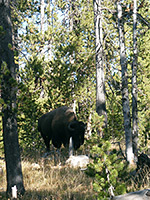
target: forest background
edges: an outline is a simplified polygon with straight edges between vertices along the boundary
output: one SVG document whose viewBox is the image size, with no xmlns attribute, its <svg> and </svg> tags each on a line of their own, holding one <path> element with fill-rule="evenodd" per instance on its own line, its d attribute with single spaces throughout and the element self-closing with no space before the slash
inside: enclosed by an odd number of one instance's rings
<svg viewBox="0 0 150 200">
<path fill-rule="evenodd" d="M 12 18 L 14 27 L 17 27 L 17 38 L 14 52 L 15 56 L 15 63 L 18 64 L 17 78 L 18 84 L 17 99 L 18 115 L 17 113 L 18 127 L 18 131 L 20 146 L 24 154 L 30 150 L 43 150 L 44 146 L 43 142 L 37 130 L 37 120 L 42 114 L 60 106 L 65 105 L 72 106 L 75 102 L 77 118 L 86 123 L 90 121 L 91 125 L 90 130 L 95 134 L 99 128 L 100 135 L 103 136 L 102 123 L 98 123 L 103 120 L 96 115 L 96 70 L 95 47 L 95 37 L 94 22 L 93 1 L 89 0 L 75 1 L 63 1 L 59 0 L 41 1 L 19 1 L 11 5 L 13 8 Z M 120 56 L 117 11 L 115 2 L 114 1 L 101 1 L 102 14 L 103 40 L 103 53 L 105 77 L 105 90 L 107 118 L 107 130 L 105 133 L 105 144 L 118 142 L 122 145 L 122 149 L 125 149 L 125 139 L 122 106 L 122 95 Z M 150 133 L 150 91 L 150 40 L 149 19 L 150 9 L 149 11 L 150 2 L 146 0 L 137 2 L 138 6 L 137 36 L 138 62 L 137 74 L 138 92 L 138 143 L 139 155 L 142 151 L 147 154 L 150 147 L 149 141 Z M 128 71 L 128 84 L 130 105 L 132 105 L 132 72 L 133 50 L 133 19 L 131 14 L 133 1 L 122 1 L 122 5 L 125 15 L 125 39 L 126 55 Z M 96 191 L 103 191 L 99 189 L 103 185 L 95 184 Z M 2 120 L 1 118 L 0 131 L 0 136 L 2 139 Z M 3 142 L 0 143 L 1 151 L 3 155 Z M 107 145 L 102 149 L 107 152 L 109 148 Z M 95 138 L 91 141 L 87 140 L 87 146 L 91 142 L 95 142 Z M 102 147 L 104 142 L 100 141 L 96 139 Z M 2 105 L 4 99 L 0 99 Z M 105 183 L 103 186 L 108 187 Z"/>
</svg>

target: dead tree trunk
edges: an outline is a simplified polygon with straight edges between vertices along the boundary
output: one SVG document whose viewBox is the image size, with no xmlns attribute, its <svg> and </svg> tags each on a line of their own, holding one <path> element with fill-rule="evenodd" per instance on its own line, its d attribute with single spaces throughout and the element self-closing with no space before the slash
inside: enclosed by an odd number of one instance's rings
<svg viewBox="0 0 150 200">
<path fill-rule="evenodd" d="M 128 85 L 128 80 L 127 67 L 127 63 L 125 45 L 124 26 L 124 22 L 122 14 L 122 7 L 120 2 L 117 2 L 118 21 L 119 40 L 120 48 L 120 60 L 122 75 L 122 101 L 123 107 L 124 125 L 126 141 L 126 154 L 127 160 L 130 164 L 134 164 L 134 157 L 132 143 L 132 132 L 131 127 L 130 108 L 129 102 Z"/>
<path fill-rule="evenodd" d="M 41 42 L 41 55 L 43 58 L 44 54 L 44 19 L 45 15 L 44 10 L 45 5 L 44 0 L 41 0 L 41 14 L 40 19 L 41 17 L 41 33 L 43 37 L 42 41 Z"/>
<path fill-rule="evenodd" d="M 132 72 L 132 128 L 133 146 L 133 150 L 135 158 L 136 163 L 137 162 L 138 152 L 138 118 L 137 101 L 137 29 L 136 31 L 137 25 L 137 0 L 134 0 L 133 15 L 133 55 Z"/>
<path fill-rule="evenodd" d="M 105 88 L 104 71 L 103 54 L 103 40 L 102 23 L 102 13 L 101 4 L 101 0 L 93 0 L 94 10 L 94 22 L 95 36 L 96 54 L 96 110 L 99 116 L 104 115 L 104 119 L 105 127 L 107 126 L 107 115 L 106 110 L 105 93 Z"/>
</svg>

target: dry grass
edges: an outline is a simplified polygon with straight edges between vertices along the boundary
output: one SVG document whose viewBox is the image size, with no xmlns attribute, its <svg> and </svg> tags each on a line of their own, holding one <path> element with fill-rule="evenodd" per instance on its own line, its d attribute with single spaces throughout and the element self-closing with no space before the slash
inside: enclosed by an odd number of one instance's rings
<svg viewBox="0 0 150 200">
<path fill-rule="evenodd" d="M 26 200 L 92 200 L 96 199 L 96 192 L 93 191 L 93 180 L 91 177 L 87 176 L 85 172 L 78 169 L 74 169 L 69 167 L 64 164 L 67 158 L 67 152 L 63 149 L 61 153 L 61 166 L 58 165 L 54 166 L 54 155 L 53 153 L 46 158 L 42 157 L 43 153 L 30 151 L 26 154 L 24 152 L 22 159 L 22 167 L 24 180 L 24 184 L 26 191 L 25 195 L 19 199 Z M 142 169 L 132 175 L 130 173 L 129 177 L 126 177 L 126 185 L 128 185 L 127 190 L 130 191 L 134 191 L 146 188 L 150 188 L 150 169 L 146 167 Z M 4 160 L 0 160 L 0 176 L 0 199 L 7 200 L 5 192 L 6 190 L 6 175 L 5 164 Z M 79 154 L 83 154 L 80 151 Z"/>
<path fill-rule="evenodd" d="M 84 171 L 82 171 L 79 169 L 74 169 L 70 168 L 64 164 L 65 160 L 61 160 L 63 164 L 60 167 L 59 165 L 55 166 L 53 160 L 49 155 L 49 159 L 43 158 L 41 156 L 38 152 L 35 157 L 28 154 L 24 159 L 23 157 L 22 166 L 24 180 L 24 184 L 26 191 L 25 195 L 20 199 L 27 200 L 62 200 L 87 200 L 85 199 L 91 200 L 95 199 L 94 194 L 95 196 L 92 185 L 93 179 L 87 176 Z M 5 197 L 6 185 L 6 176 L 5 163 L 1 159 L 0 166 L 3 170 L 3 174 L 0 175 L 0 199 L 8 199 Z"/>
</svg>

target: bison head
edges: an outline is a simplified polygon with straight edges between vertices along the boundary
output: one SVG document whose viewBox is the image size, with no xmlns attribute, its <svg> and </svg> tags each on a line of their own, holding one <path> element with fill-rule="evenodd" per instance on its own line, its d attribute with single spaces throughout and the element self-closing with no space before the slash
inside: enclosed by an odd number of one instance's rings
<svg viewBox="0 0 150 200">
<path fill-rule="evenodd" d="M 68 129 L 70 133 L 70 137 L 72 137 L 73 143 L 73 147 L 76 151 L 84 142 L 84 138 L 85 128 L 85 124 L 82 122 L 76 120 L 71 122 L 70 122 L 68 126 Z"/>
</svg>

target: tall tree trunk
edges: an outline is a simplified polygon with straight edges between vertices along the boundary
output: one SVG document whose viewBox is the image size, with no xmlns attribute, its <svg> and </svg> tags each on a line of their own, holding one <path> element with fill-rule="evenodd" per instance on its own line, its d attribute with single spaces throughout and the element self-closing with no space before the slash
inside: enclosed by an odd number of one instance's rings
<svg viewBox="0 0 150 200">
<path fill-rule="evenodd" d="M 70 32 L 73 32 L 75 27 L 74 19 L 75 17 L 75 11 L 76 9 L 75 4 L 76 0 L 70 0 L 69 3 L 70 11 L 69 24 Z M 76 103 L 74 91 L 74 81 L 72 81 L 72 100 L 73 98 L 72 103 L 72 107 L 74 112 L 76 113 Z M 69 143 L 69 157 L 72 156 L 73 156 L 74 152 L 73 145 L 73 141 L 71 136 Z M 73 55 L 74 54 L 76 53 L 74 51 L 69 57 L 70 63 L 73 64 L 74 64 L 74 60 Z M 74 76 L 73 78 L 74 75 L 72 73 L 72 80 L 74 80 Z"/>
<path fill-rule="evenodd" d="M 99 116 L 104 115 L 105 121 L 104 119 L 105 125 L 106 126 L 107 124 L 107 115 L 106 110 L 105 93 L 105 89 L 104 72 L 103 55 L 103 41 L 102 24 L 102 19 L 101 4 L 101 0 L 93 0 L 94 10 L 94 26 L 95 31 L 96 55 L 96 110 Z"/>
<path fill-rule="evenodd" d="M 4 148 L 6 165 L 7 177 L 7 193 L 11 193 L 12 188 L 15 184 L 16 185 L 18 193 L 19 193 L 23 194 L 25 190 L 24 189 L 22 172 L 21 163 L 20 153 L 19 148 L 17 128 L 17 124 L 16 115 L 17 111 L 16 104 L 16 94 L 17 90 L 16 77 L 16 66 L 14 62 L 14 57 L 12 49 L 12 28 L 11 17 L 10 0 L 4 0 L 6 1 L 1 1 L 0 6 L 0 25 L 2 28 L 2 30 L 0 34 L 0 66 L 1 74 L 3 78 L 1 83 L 2 87 L 2 98 L 4 102 L 2 110 L 3 114 L 3 132 Z"/>
<path fill-rule="evenodd" d="M 122 73 L 122 101 L 123 107 L 124 125 L 126 141 L 126 154 L 127 160 L 129 163 L 130 164 L 134 164 L 134 157 L 132 143 L 132 134 L 131 125 L 130 110 L 129 101 L 128 86 L 128 82 L 127 67 L 127 63 L 125 45 L 124 26 L 124 22 L 122 14 L 122 7 L 120 2 L 117 2 L 118 21 L 119 40 L 120 48 L 120 61 Z"/>
<path fill-rule="evenodd" d="M 137 29 L 137 0 L 134 0 L 133 15 L 133 55 L 132 72 L 132 121 L 133 141 L 133 150 L 135 158 L 135 161 L 137 161 L 138 153 L 138 118 L 137 101 L 137 55 Z"/>
<path fill-rule="evenodd" d="M 52 28 L 51 39 L 49 39 L 48 44 L 48 53 L 49 61 L 52 61 L 52 48 L 53 44 L 52 46 L 53 42 L 53 30 L 54 26 L 53 24 L 54 18 L 53 14 L 54 16 L 54 11 L 55 5 L 54 5 L 52 0 L 48 0 L 47 5 L 48 3 L 47 10 L 47 30 L 50 25 Z M 51 22 L 50 20 L 51 18 Z"/>
<path fill-rule="evenodd" d="M 45 5 L 44 0 L 41 0 L 41 31 L 43 34 L 44 26 L 44 18 L 45 14 L 44 11 L 44 7 Z"/>
<path fill-rule="evenodd" d="M 45 17 L 44 9 L 45 5 L 44 0 L 41 0 L 41 33 L 43 37 L 43 40 L 40 42 L 42 43 L 41 48 L 42 48 L 41 51 L 41 55 L 43 58 L 44 54 L 44 47 L 43 49 L 44 45 L 44 15 Z"/>
<path fill-rule="evenodd" d="M 70 0 L 70 14 L 71 12 L 69 20 L 70 24 L 70 31 L 76 33 L 77 26 L 78 22 L 78 9 L 76 4 L 76 0 Z M 72 103 L 72 107 L 75 113 L 76 113 L 76 101 L 74 91 L 75 84 L 74 86 L 74 81 L 72 81 L 72 100 L 73 98 Z M 69 56 L 70 60 L 70 63 L 73 64 L 74 64 L 75 60 L 74 59 L 75 51 L 73 51 L 73 53 Z M 72 73 L 72 80 L 74 80 L 74 76 Z"/>
</svg>

